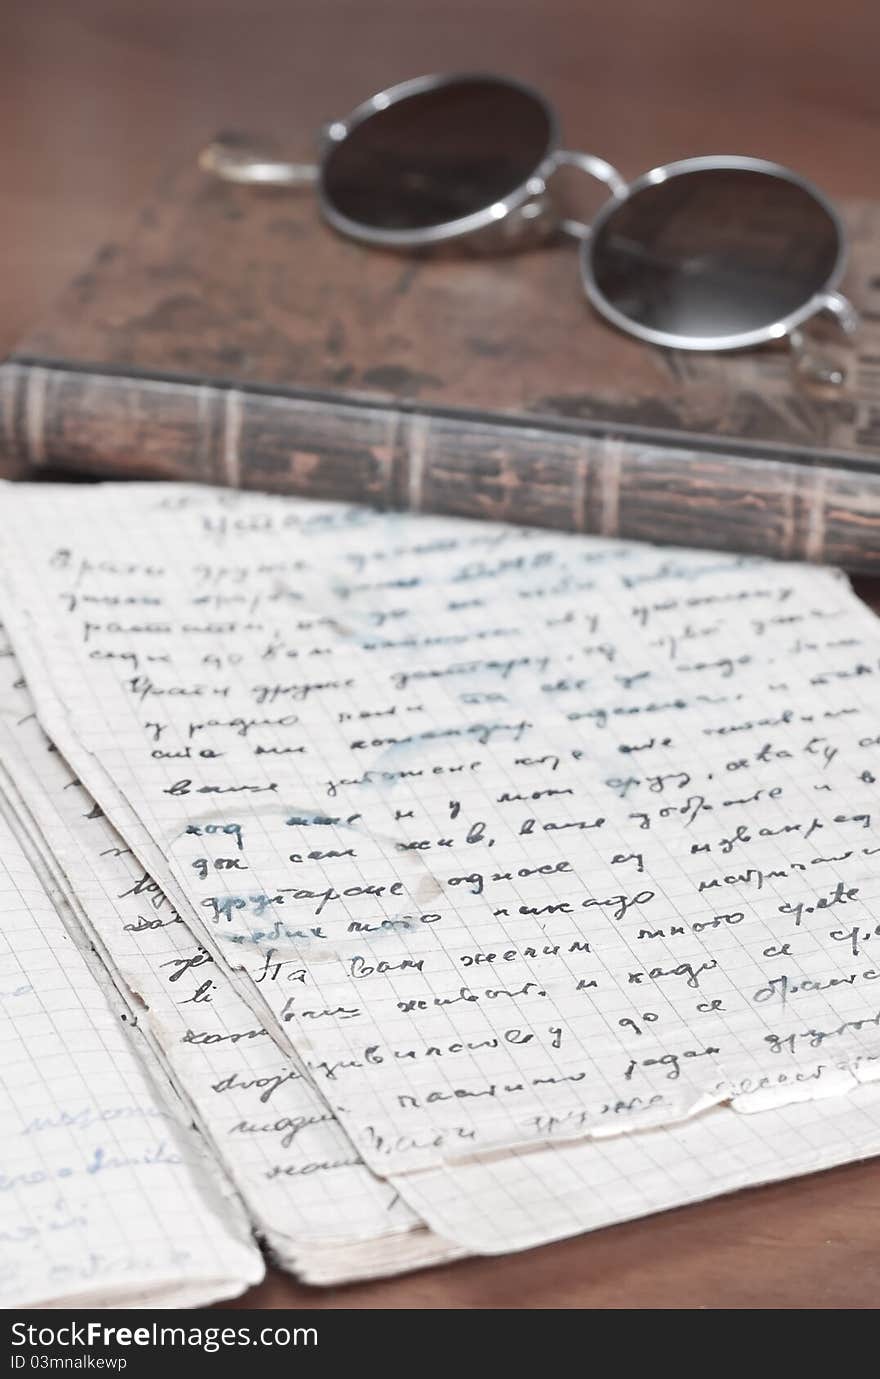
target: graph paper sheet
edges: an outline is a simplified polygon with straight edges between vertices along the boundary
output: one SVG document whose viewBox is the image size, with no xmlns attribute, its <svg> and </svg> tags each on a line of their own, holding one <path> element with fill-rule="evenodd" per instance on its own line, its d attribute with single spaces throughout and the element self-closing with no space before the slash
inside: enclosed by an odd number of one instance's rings
<svg viewBox="0 0 880 1379">
<path fill-rule="evenodd" d="M 208 952 L 245 976 L 268 1028 L 295 1047 L 366 1162 L 439 1227 L 445 1181 L 460 1183 L 458 1240 L 473 1238 L 466 1184 L 482 1180 L 474 1165 L 529 1162 L 557 1163 L 545 1146 L 589 1139 L 606 1147 L 614 1137 L 641 1142 L 728 1105 L 734 1118 L 815 1103 L 818 1124 L 846 1096 L 868 1103 L 878 1051 L 876 804 L 880 741 L 875 689 L 880 649 L 876 623 L 836 574 L 734 558 L 203 490 L 125 485 L 73 490 L 8 489 L 13 538 L 4 553 L 10 629 L 46 726 L 111 816 L 119 794 L 143 831 L 133 847 L 166 855 L 173 885 Z M 601 1220 L 634 1211 L 632 1193 L 607 1174 Z M 814 1161 L 834 1161 L 846 1150 L 831 1133 Z M 811 1155 L 792 1144 L 784 1172 L 802 1171 Z M 699 1193 L 731 1186 L 737 1175 L 719 1171 Z M 754 1156 L 745 1180 L 770 1176 Z M 868 1129 L 849 1156 L 874 1148 Z M 439 1182 L 430 1211 L 423 1186 Z M 654 1203 L 669 1206 L 668 1181 Z"/>
<path fill-rule="evenodd" d="M 457 1240 L 471 1252 L 490 1254 L 522 1249 L 752 1186 L 825 1169 L 880 1153 L 880 1084 L 866 1082 L 843 1096 L 830 1096 L 748 1114 L 720 1105 L 675 1125 L 623 1135 L 521 1150 L 408 1175 L 402 1180 L 408 1201 L 436 1231 Z"/>
<path fill-rule="evenodd" d="M 212 962 L 153 879 L 149 877 L 42 732 L 16 662 L 0 629 L 0 759 L 7 773 L 0 785 L 44 852 L 43 867 L 53 872 L 123 993 L 131 992 L 141 1031 L 151 1032 L 161 1058 L 247 1206 L 256 1229 L 278 1263 L 310 1282 L 326 1283 L 391 1273 L 444 1261 L 458 1252 L 430 1235 L 389 1184 L 369 1173 L 307 1075 L 269 1039 L 222 969 Z"/>
<path fill-rule="evenodd" d="M 215 965 L 191 961 L 200 950 L 160 890 L 143 873 L 118 835 L 44 737 L 11 653 L 0 654 L 7 675 L 0 693 L 0 752 L 20 815 L 29 814 L 48 851 L 45 864 L 60 866 L 86 923 L 125 985 L 141 994 L 141 1029 L 153 1021 L 174 1076 L 188 1096 L 277 1261 L 311 1282 L 325 1283 L 426 1266 L 454 1256 L 443 1235 L 480 1254 L 520 1248 L 755 1182 L 828 1166 L 880 1148 L 880 1088 L 870 1085 L 836 1102 L 807 1103 L 746 1118 L 720 1106 L 671 1130 L 564 1145 L 409 1177 L 400 1186 L 422 1218 L 435 1224 L 436 1237 L 364 1167 L 354 1168 L 352 1148 L 321 1119 L 320 1097 L 265 1039 L 235 1044 L 232 1064 L 224 1037 L 248 1028 L 248 1009 Z M 192 1027 L 182 1008 L 200 1005 L 219 1043 L 185 1044 Z M 351 1234 L 354 1224 L 375 1234 L 358 1240 Z M 211 971 L 209 992 L 203 989 L 205 970 Z"/>
<path fill-rule="evenodd" d="M 172 1101 L 145 1071 L 117 1010 L 98 985 L 4 817 L 0 815 L 0 894 L 3 922 L 0 938 L 0 1027 L 3 1055 L 0 1085 L 2 1168 L 0 1175 L 0 1297 L 3 1307 L 93 1305 L 174 1307 L 204 1303 L 239 1293 L 262 1277 L 263 1267 L 240 1204 L 221 1181 Z"/>
</svg>

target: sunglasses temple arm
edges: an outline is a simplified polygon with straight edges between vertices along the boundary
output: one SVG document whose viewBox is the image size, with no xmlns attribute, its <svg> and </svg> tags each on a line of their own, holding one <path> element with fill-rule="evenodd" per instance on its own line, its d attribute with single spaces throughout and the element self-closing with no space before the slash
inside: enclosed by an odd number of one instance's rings
<svg viewBox="0 0 880 1379">
<path fill-rule="evenodd" d="M 800 328 L 791 331 L 788 337 L 795 369 L 799 375 L 809 383 L 827 387 L 840 387 L 845 381 L 845 373 L 839 363 L 813 347 Z M 846 297 L 835 291 L 823 293 L 817 304 L 817 312 L 826 312 L 833 316 L 845 336 L 850 336 L 857 330 L 859 323 L 858 313 Z"/>
<path fill-rule="evenodd" d="M 589 153 L 567 150 L 559 150 L 554 155 L 548 178 L 561 166 L 572 166 L 586 173 L 607 187 L 613 199 L 622 199 L 628 190 L 626 181 L 618 171 L 607 161 Z M 592 228 L 587 224 L 575 219 L 564 218 L 559 223 L 559 228 L 564 232 L 580 240 L 588 238 Z"/>
<path fill-rule="evenodd" d="M 845 335 L 853 335 L 859 327 L 859 317 L 857 311 L 847 297 L 836 291 L 828 291 L 821 296 L 817 310 L 826 312 L 833 316 Z"/>
<path fill-rule="evenodd" d="M 242 185 L 258 185 L 280 187 L 299 187 L 312 186 L 318 181 L 318 165 L 288 162 L 274 158 L 264 150 L 236 139 L 218 138 L 207 145 L 199 154 L 198 163 L 203 171 L 222 180 Z"/>
</svg>

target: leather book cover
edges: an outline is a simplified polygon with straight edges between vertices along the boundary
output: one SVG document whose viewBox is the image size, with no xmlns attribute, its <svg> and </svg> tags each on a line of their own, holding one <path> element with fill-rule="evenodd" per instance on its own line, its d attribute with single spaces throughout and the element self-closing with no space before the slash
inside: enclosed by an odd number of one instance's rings
<svg viewBox="0 0 880 1379">
<path fill-rule="evenodd" d="M 797 558 L 833 561 L 855 569 L 880 570 L 880 203 L 844 205 L 852 245 L 845 287 L 861 314 L 861 328 L 851 343 L 820 329 L 818 346 L 845 374 L 842 387 L 820 387 L 798 375 L 785 345 L 723 355 L 660 350 L 623 335 L 596 315 L 581 292 L 576 246 L 570 239 L 493 257 L 460 251 L 397 254 L 348 242 L 323 223 L 311 192 L 232 186 L 200 172 L 193 157 L 164 180 L 125 243 L 106 245 L 43 324 L 0 367 L 0 432 L 6 466 L 27 473 L 48 468 L 100 475 L 176 477 Z"/>
</svg>

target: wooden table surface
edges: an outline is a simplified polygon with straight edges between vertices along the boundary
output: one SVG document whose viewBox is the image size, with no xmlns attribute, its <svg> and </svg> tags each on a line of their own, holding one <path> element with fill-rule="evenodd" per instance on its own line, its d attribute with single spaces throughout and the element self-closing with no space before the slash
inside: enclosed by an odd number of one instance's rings
<svg viewBox="0 0 880 1379">
<path fill-rule="evenodd" d="M 120 233 L 166 162 L 222 127 L 273 132 L 308 157 L 315 128 L 378 88 L 429 70 L 480 69 L 504 71 L 541 85 L 560 110 L 568 144 L 602 153 L 629 176 L 676 157 L 709 152 L 750 153 L 792 165 L 836 195 L 880 195 L 880 79 L 880 6 L 873 0 L 568 0 L 40 0 L 3 0 L 0 22 L 0 167 L 3 173 L 0 225 L 0 354 L 10 348 L 98 244 Z M 389 1281 L 325 1291 L 307 1289 L 276 1273 L 239 1304 L 269 1308 L 874 1308 L 880 1305 L 880 1171 L 870 1162 L 664 1214 L 524 1254 L 466 1262 Z"/>
</svg>

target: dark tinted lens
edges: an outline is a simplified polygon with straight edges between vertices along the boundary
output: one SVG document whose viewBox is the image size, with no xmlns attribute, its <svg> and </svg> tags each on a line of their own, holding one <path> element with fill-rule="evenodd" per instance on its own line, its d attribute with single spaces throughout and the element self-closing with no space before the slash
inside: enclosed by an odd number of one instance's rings
<svg viewBox="0 0 880 1379">
<path fill-rule="evenodd" d="M 462 78 L 402 99 L 362 120 L 328 155 L 323 171 L 323 192 L 332 209 L 349 220 L 377 230 L 422 230 L 466 217 L 501 200 L 523 184 L 545 158 L 551 137 L 550 119 L 542 103 L 527 92 L 499 80 Z"/>
<path fill-rule="evenodd" d="M 781 177 L 755 170 L 718 169 L 688 171 L 633 193 L 609 216 L 587 247 L 596 287 L 603 298 L 632 322 L 658 332 L 701 339 L 731 337 L 762 329 L 788 316 L 826 285 L 840 253 L 839 237 L 832 217 L 808 191 Z"/>
</svg>

